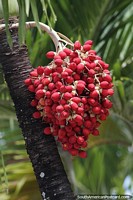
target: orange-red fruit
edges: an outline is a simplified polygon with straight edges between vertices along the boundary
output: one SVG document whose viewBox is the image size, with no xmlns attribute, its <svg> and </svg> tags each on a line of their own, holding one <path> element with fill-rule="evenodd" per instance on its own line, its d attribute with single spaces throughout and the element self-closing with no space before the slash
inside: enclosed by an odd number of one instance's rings
<svg viewBox="0 0 133 200">
<path fill-rule="evenodd" d="M 56 92 L 51 95 L 51 99 L 55 102 L 59 101 L 60 99 L 60 93 L 58 92 Z"/>
<path fill-rule="evenodd" d="M 48 135 L 52 134 L 51 129 L 50 127 L 46 127 L 44 130 L 44 134 Z"/>
<path fill-rule="evenodd" d="M 81 49 L 81 45 L 79 41 L 76 41 L 74 44 L 74 50 L 80 50 Z"/>
<path fill-rule="evenodd" d="M 27 86 L 32 84 L 32 82 L 30 78 L 26 78 L 28 79 L 24 80 L 25 85 L 27 85 Z"/>
<path fill-rule="evenodd" d="M 33 113 L 33 118 L 37 119 L 41 117 L 41 116 L 40 112 L 37 111 Z"/>
<path fill-rule="evenodd" d="M 41 75 L 44 73 L 44 67 L 40 66 L 38 66 L 37 68 L 37 72 L 40 76 Z"/>
<path fill-rule="evenodd" d="M 80 136 L 77 138 L 77 143 L 79 144 L 83 144 L 84 140 L 84 138 Z"/>
<path fill-rule="evenodd" d="M 55 55 L 55 52 L 51 51 L 50 51 L 46 53 L 46 57 L 50 59 L 53 59 Z"/>
<path fill-rule="evenodd" d="M 79 157 L 84 158 L 88 157 L 87 156 L 87 153 L 84 151 L 80 151 L 79 153 Z"/>
</svg>

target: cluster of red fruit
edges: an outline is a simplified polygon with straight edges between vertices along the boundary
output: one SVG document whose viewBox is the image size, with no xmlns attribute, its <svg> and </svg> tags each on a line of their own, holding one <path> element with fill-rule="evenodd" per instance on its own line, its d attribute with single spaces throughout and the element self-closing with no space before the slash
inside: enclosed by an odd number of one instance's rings
<svg viewBox="0 0 133 200">
<path fill-rule="evenodd" d="M 87 141 L 90 134 L 97 136 L 99 133 L 98 128 L 101 120 L 105 120 L 109 113 L 108 111 L 112 106 L 112 104 L 108 97 L 114 94 L 113 88 L 112 79 L 110 73 L 108 69 L 109 65 L 102 61 L 101 57 L 97 56 L 96 52 L 91 49 L 92 45 L 92 40 L 87 40 L 82 47 L 80 43 L 78 40 L 74 43 L 73 50 L 65 47 L 57 53 L 51 51 L 46 54 L 47 58 L 52 59 L 51 63 L 44 67 L 40 66 L 35 69 L 31 72 L 29 77 L 25 81 L 29 91 L 35 93 L 35 97 L 32 101 L 30 105 L 36 107 L 37 111 L 33 113 L 33 118 L 42 118 L 46 122 L 50 124 L 50 126 L 44 129 L 44 134 L 48 135 L 51 134 L 57 137 L 57 140 L 62 143 L 63 150 L 68 150 L 71 155 L 75 156 L 79 156 L 84 159 L 87 155 L 83 149 L 87 147 Z"/>
</svg>

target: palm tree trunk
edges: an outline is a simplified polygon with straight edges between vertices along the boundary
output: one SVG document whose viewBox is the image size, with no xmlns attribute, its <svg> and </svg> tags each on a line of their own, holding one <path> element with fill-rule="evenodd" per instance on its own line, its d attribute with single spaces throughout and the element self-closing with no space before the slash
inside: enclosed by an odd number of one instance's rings
<svg viewBox="0 0 133 200">
<path fill-rule="evenodd" d="M 32 113 L 34 112 L 34 108 L 30 107 L 30 102 L 33 98 L 33 95 L 29 92 L 24 84 L 24 80 L 28 77 L 29 72 L 32 70 L 27 53 L 27 49 L 25 45 L 20 47 L 18 41 L 18 30 L 14 29 L 10 30 L 13 41 L 13 47 L 11 50 L 9 47 L 4 29 L 0 31 L 0 63 L 2 64 L 6 82 L 9 88 L 10 93 L 13 100 L 16 112 L 17 117 L 19 122 L 19 126 L 21 127 L 26 146 L 27 152 L 32 163 L 33 168 L 40 190 L 43 199 L 56 200 L 74 200 L 75 198 L 71 189 L 71 187 L 66 174 L 58 152 L 56 143 L 53 136 L 45 136 L 43 133 L 44 126 L 47 126 L 41 120 L 37 120 L 32 118 Z"/>
</svg>

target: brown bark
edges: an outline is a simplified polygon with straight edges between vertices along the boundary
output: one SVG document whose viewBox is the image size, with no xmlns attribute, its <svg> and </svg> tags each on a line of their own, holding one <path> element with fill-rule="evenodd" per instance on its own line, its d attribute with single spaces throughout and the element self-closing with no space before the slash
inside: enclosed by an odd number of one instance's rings
<svg viewBox="0 0 133 200">
<path fill-rule="evenodd" d="M 69 182 L 59 155 L 57 148 L 56 142 L 52 136 L 44 136 L 43 131 L 44 127 L 49 125 L 43 123 L 42 120 L 37 120 L 32 118 L 32 113 L 34 112 L 34 108 L 30 107 L 30 102 L 33 98 L 33 95 L 29 92 L 24 84 L 24 80 L 28 77 L 29 72 L 32 70 L 27 53 L 27 49 L 25 45 L 19 47 L 17 30 L 10 30 L 13 41 L 13 47 L 14 48 L 10 49 L 6 38 L 5 30 L 0 30 L 0 63 L 2 64 L 6 82 L 9 88 L 11 96 L 13 100 L 19 124 L 22 130 L 23 136 L 25 141 L 27 152 L 32 163 L 33 168 L 40 190 L 43 199 L 56 200 L 71 200 L 75 199 Z"/>
</svg>

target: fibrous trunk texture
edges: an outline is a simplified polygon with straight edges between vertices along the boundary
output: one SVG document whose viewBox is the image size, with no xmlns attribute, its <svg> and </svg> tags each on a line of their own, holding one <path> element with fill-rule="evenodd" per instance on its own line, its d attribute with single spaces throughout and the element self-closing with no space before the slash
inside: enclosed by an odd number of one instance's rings
<svg viewBox="0 0 133 200">
<path fill-rule="evenodd" d="M 13 100 L 16 112 L 20 127 L 21 127 L 26 146 L 27 152 L 32 163 L 33 168 L 40 190 L 43 199 L 52 200 L 71 200 L 75 199 L 72 192 L 70 184 L 68 180 L 58 152 L 56 142 L 52 136 L 45 136 L 43 133 L 44 126 L 49 126 L 41 121 L 43 120 L 37 120 L 32 118 L 32 114 L 35 110 L 30 106 L 30 102 L 33 98 L 33 95 L 29 92 L 24 84 L 24 80 L 28 77 L 29 73 L 32 69 L 28 58 L 26 45 L 20 47 L 18 41 L 18 30 L 10 30 L 13 41 L 13 47 L 14 48 L 10 49 L 6 38 L 5 30 L 0 30 L 0 63 L 2 64 L 6 82 L 9 88 L 11 96 Z"/>
</svg>

